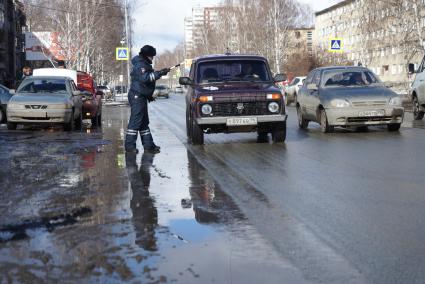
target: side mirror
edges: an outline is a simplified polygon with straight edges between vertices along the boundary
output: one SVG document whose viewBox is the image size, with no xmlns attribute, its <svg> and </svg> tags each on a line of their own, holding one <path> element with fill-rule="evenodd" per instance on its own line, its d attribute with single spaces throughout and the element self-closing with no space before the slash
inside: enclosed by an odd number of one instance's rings
<svg viewBox="0 0 425 284">
<path fill-rule="evenodd" d="M 180 77 L 179 80 L 179 84 L 182 85 L 193 85 L 193 84 L 192 80 L 188 77 Z"/>
<path fill-rule="evenodd" d="M 408 66 L 408 68 L 409 74 L 413 74 L 416 73 L 415 66 L 413 63 L 409 63 Z"/>
<path fill-rule="evenodd" d="M 282 82 L 287 80 L 287 75 L 285 74 L 276 74 L 274 78 L 274 82 Z"/>
<path fill-rule="evenodd" d="M 318 86 L 316 84 L 312 83 L 311 83 L 307 85 L 307 89 L 312 91 L 316 91 L 318 90 Z"/>
</svg>

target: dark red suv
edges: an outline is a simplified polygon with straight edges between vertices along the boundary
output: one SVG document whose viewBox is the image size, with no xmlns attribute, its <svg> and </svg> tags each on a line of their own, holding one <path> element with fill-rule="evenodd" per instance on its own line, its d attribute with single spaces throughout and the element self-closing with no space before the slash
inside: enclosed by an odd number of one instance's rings
<svg viewBox="0 0 425 284">
<path fill-rule="evenodd" d="M 273 78 L 267 61 L 264 57 L 252 55 L 237 55 L 212 55 L 200 57 L 193 60 L 189 77 L 181 77 L 179 83 L 188 87 L 186 99 L 186 121 L 187 133 L 189 141 L 196 145 L 204 144 L 204 135 L 209 133 L 258 132 L 258 138 L 262 141 L 268 139 L 268 133 L 272 133 L 273 142 L 284 142 L 286 138 L 286 114 L 284 100 L 280 90 L 275 84 L 286 79 L 286 75 L 278 74 Z"/>
</svg>

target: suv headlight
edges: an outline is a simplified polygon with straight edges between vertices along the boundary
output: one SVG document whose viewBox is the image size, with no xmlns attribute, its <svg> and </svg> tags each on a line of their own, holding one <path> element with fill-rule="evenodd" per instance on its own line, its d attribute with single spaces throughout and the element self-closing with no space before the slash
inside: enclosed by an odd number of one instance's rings
<svg viewBox="0 0 425 284">
<path fill-rule="evenodd" d="M 400 97 L 394 97 L 390 99 L 389 104 L 389 105 L 396 106 L 400 106 L 402 105 L 402 101 Z"/>
<path fill-rule="evenodd" d="M 201 110 L 202 114 L 206 115 L 210 115 L 212 112 L 212 106 L 209 104 L 204 104 L 203 106 L 202 104 Z"/>
<path fill-rule="evenodd" d="M 330 102 L 330 106 L 336 108 L 340 108 L 349 107 L 350 105 L 350 103 L 346 100 L 339 99 L 335 99 Z"/>
<path fill-rule="evenodd" d="M 279 112 L 279 110 L 280 108 L 278 103 L 276 102 L 270 102 L 268 105 L 268 109 L 271 113 L 275 113 Z"/>
</svg>

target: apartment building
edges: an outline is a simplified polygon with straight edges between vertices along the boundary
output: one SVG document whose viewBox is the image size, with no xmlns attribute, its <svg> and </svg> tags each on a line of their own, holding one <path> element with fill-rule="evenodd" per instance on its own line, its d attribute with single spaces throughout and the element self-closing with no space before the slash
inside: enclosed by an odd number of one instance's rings
<svg viewBox="0 0 425 284">
<path fill-rule="evenodd" d="M 400 5 L 405 5 L 403 10 L 406 15 L 400 14 L 393 14 L 393 7 L 386 7 L 381 3 L 377 4 L 374 9 L 370 9 L 374 2 L 368 7 L 365 0 L 344 0 L 344 1 L 316 13 L 314 37 L 314 47 L 316 55 L 325 63 L 339 65 L 339 64 L 360 65 L 367 66 L 377 74 L 382 80 L 387 82 L 402 83 L 408 81 L 407 66 L 409 62 L 419 64 L 423 55 L 419 52 L 415 53 L 404 45 L 403 40 L 403 27 L 394 23 L 394 18 L 410 16 L 408 1 L 400 1 Z M 337 54 L 328 52 L 331 38 L 341 38 L 343 42 L 343 53 Z M 418 7 L 425 11 L 425 6 Z"/>
<path fill-rule="evenodd" d="M 294 76 L 301 76 L 306 74 L 310 71 L 311 67 L 311 59 L 314 55 L 313 46 L 313 41 L 314 27 L 308 27 L 304 28 L 293 28 L 289 29 L 286 33 L 287 35 L 285 40 L 289 41 L 285 51 L 285 71 L 288 75 L 291 79 Z"/>
<path fill-rule="evenodd" d="M 20 2 L 12 0 L 0 0 L 0 84 L 13 88 L 15 87 L 16 79 L 19 74 L 25 59 L 22 29 L 25 25 L 26 19 L 23 11 L 23 7 Z"/>
<path fill-rule="evenodd" d="M 190 17 L 186 17 L 184 21 L 185 33 L 185 57 L 189 58 L 193 57 L 194 50 L 201 44 L 202 44 L 205 36 L 203 33 L 215 24 L 218 18 L 219 12 L 222 7 L 205 7 L 197 6 L 192 8 L 192 13 Z"/>
</svg>

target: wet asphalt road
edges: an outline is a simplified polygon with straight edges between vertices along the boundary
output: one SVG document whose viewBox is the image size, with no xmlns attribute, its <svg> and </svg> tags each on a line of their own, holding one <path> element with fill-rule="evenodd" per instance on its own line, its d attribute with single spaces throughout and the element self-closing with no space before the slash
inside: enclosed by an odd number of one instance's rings
<svg viewBox="0 0 425 284">
<path fill-rule="evenodd" d="M 184 98 L 174 94 L 169 100 L 160 100 L 150 105 L 151 125 L 156 141 L 163 149 L 159 155 L 142 154 L 125 157 L 122 145 L 128 116 L 128 107 L 105 107 L 102 129 L 86 129 L 81 132 L 67 133 L 57 129 L 23 129 L 11 132 L 0 126 L 0 282 L 40 282 L 231 283 L 425 283 L 425 212 L 424 161 L 421 149 L 425 141 L 424 122 L 412 123 L 409 115 L 400 133 L 389 133 L 383 128 L 371 128 L 367 133 L 340 130 L 332 134 L 322 134 L 313 123 L 307 132 L 297 130 L 295 110 L 289 107 L 288 136 L 285 144 L 256 144 L 256 134 L 207 135 L 205 146 L 186 145 L 184 122 Z"/>
</svg>

